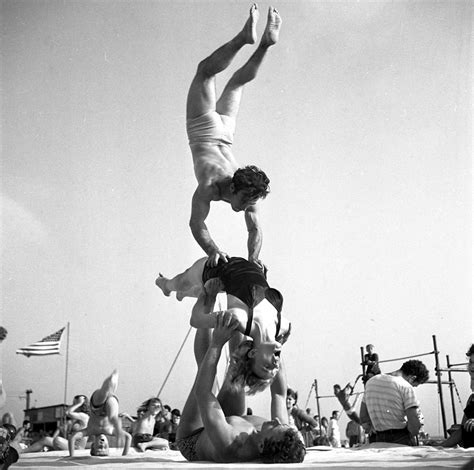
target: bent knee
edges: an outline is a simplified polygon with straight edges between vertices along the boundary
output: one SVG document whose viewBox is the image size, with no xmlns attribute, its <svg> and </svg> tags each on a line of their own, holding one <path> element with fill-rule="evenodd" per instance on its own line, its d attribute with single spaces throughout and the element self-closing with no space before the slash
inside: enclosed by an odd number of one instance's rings
<svg viewBox="0 0 474 470">
<path fill-rule="evenodd" d="M 206 58 L 199 62 L 198 66 L 197 67 L 195 76 L 203 80 L 212 78 L 216 73 L 216 72 L 213 67 L 212 68 L 208 58 Z"/>
</svg>

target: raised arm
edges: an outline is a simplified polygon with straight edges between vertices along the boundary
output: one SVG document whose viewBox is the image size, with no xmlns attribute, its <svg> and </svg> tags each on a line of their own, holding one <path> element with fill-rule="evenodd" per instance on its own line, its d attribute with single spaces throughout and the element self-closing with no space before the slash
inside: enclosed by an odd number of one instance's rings
<svg viewBox="0 0 474 470">
<path fill-rule="evenodd" d="M 287 382 L 285 365 L 283 359 L 280 364 L 280 368 L 275 378 L 271 384 L 270 388 L 271 394 L 271 418 L 273 419 L 278 418 L 282 424 L 288 424 L 288 411 L 286 407 Z"/>
<path fill-rule="evenodd" d="M 234 438 L 233 428 L 227 421 L 220 404 L 217 398 L 212 391 L 218 364 L 224 344 L 229 340 L 234 331 L 236 326 L 230 315 L 221 314 L 217 317 L 216 324 L 209 347 L 199 367 L 194 389 L 197 402 L 204 426 L 212 443 L 216 449 L 225 449 L 233 442 Z"/>
<path fill-rule="evenodd" d="M 221 283 L 218 278 L 214 278 L 207 281 L 193 308 L 190 323 L 195 328 L 214 328 L 216 324 L 216 312 L 213 312 L 216 299 L 218 293 L 221 289 Z"/>
<path fill-rule="evenodd" d="M 89 415 L 83 412 L 77 412 L 77 408 L 78 409 L 84 404 L 86 397 L 82 395 L 77 397 L 74 402 L 71 406 L 67 408 L 66 412 L 66 416 L 70 417 L 72 419 L 80 422 L 83 426 L 87 426 Z"/>
<path fill-rule="evenodd" d="M 263 239 L 263 233 L 259 222 L 258 211 L 257 205 L 251 205 L 245 212 L 245 219 L 248 232 L 248 239 L 247 243 L 248 251 L 248 260 L 258 265 L 263 268 L 263 264 L 259 261 L 259 256 L 262 245 Z"/>
<path fill-rule="evenodd" d="M 213 266 L 217 265 L 220 258 L 227 262 L 228 255 L 220 250 L 212 239 L 206 224 L 205 221 L 209 213 L 211 198 L 208 193 L 208 191 L 201 186 L 198 186 L 192 198 L 192 204 L 191 215 L 189 224 L 193 235 L 195 239 L 208 256 L 210 265 Z"/>
</svg>

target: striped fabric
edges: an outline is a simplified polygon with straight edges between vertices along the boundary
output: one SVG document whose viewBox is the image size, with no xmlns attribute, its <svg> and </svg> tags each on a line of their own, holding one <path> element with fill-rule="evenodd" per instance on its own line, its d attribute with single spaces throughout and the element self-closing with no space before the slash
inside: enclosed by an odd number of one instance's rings
<svg viewBox="0 0 474 470">
<path fill-rule="evenodd" d="M 26 347 L 17 349 L 16 353 L 24 355 L 28 357 L 33 356 L 41 356 L 59 354 L 60 350 L 60 346 L 61 336 L 65 328 L 64 327 L 54 333 L 49 335 L 41 340 L 30 345 Z"/>
<path fill-rule="evenodd" d="M 367 382 L 363 401 L 365 401 L 370 418 L 376 431 L 383 431 L 391 429 L 401 429 L 405 428 L 407 424 L 406 417 L 406 409 L 418 406 L 418 401 L 415 395 L 414 389 L 403 377 L 381 374 L 373 377 Z"/>
</svg>

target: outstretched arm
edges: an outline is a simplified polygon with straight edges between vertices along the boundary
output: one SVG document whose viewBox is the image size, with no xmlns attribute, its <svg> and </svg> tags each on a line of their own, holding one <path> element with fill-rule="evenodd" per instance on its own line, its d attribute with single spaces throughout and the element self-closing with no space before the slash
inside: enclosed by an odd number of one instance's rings
<svg viewBox="0 0 474 470">
<path fill-rule="evenodd" d="M 286 406 L 287 382 L 286 374 L 286 370 L 283 359 L 280 364 L 280 368 L 275 378 L 271 384 L 270 388 L 271 394 L 271 418 L 273 419 L 278 418 L 282 424 L 288 424 L 288 412 Z"/>
<path fill-rule="evenodd" d="M 217 318 L 210 345 L 199 368 L 194 389 L 197 402 L 204 426 L 213 444 L 216 449 L 224 449 L 233 442 L 234 437 L 233 428 L 227 421 L 220 404 L 212 389 L 216 375 L 218 364 L 224 344 L 229 340 L 233 333 L 236 326 L 235 322 L 230 315 L 220 314 Z"/>
<path fill-rule="evenodd" d="M 248 240 L 247 244 L 248 248 L 248 260 L 259 265 L 263 270 L 263 263 L 259 260 L 259 256 L 262 245 L 263 239 L 263 233 L 260 224 L 258 216 L 258 210 L 256 205 L 251 205 L 245 212 L 245 219 L 247 227 L 248 233 Z"/>
<path fill-rule="evenodd" d="M 219 249 L 211 237 L 205 221 L 210 211 L 210 203 L 211 199 L 205 190 L 199 185 L 192 198 L 192 207 L 190 220 L 189 224 L 193 235 L 197 242 L 209 257 L 209 264 L 213 266 L 217 265 L 219 259 L 223 259 L 226 263 L 229 255 L 219 250 Z"/>
</svg>

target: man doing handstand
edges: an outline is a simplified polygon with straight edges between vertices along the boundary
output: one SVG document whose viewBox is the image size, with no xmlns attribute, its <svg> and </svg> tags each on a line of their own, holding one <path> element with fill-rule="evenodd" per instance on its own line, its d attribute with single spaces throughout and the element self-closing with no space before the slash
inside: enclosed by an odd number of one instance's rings
<svg viewBox="0 0 474 470">
<path fill-rule="evenodd" d="M 253 4 L 250 10 L 250 14 L 243 28 L 235 37 L 212 53 L 209 57 L 200 62 L 189 90 L 187 101 L 186 122 L 188 137 L 193 159 L 195 174 L 198 184 L 193 196 L 190 223 L 190 228 L 195 239 L 208 256 L 210 265 L 215 266 L 220 259 L 227 260 L 228 255 L 218 247 L 211 237 L 205 222 L 210 210 L 210 201 L 223 201 L 229 203 L 235 212 L 244 211 L 248 234 L 248 260 L 263 266 L 258 259 L 262 243 L 262 233 L 257 214 L 257 201 L 266 197 L 269 191 L 269 180 L 263 171 L 254 166 L 240 168 L 231 151 L 236 121 L 244 85 L 254 79 L 269 47 L 277 42 L 282 20 L 277 10 L 270 7 L 268 13 L 267 24 L 259 45 L 251 57 L 231 78 L 225 87 L 219 99 L 216 98 L 216 75 L 227 68 L 237 53 L 244 45 L 256 43 L 256 25 L 259 14 L 257 5 Z"/>
</svg>

